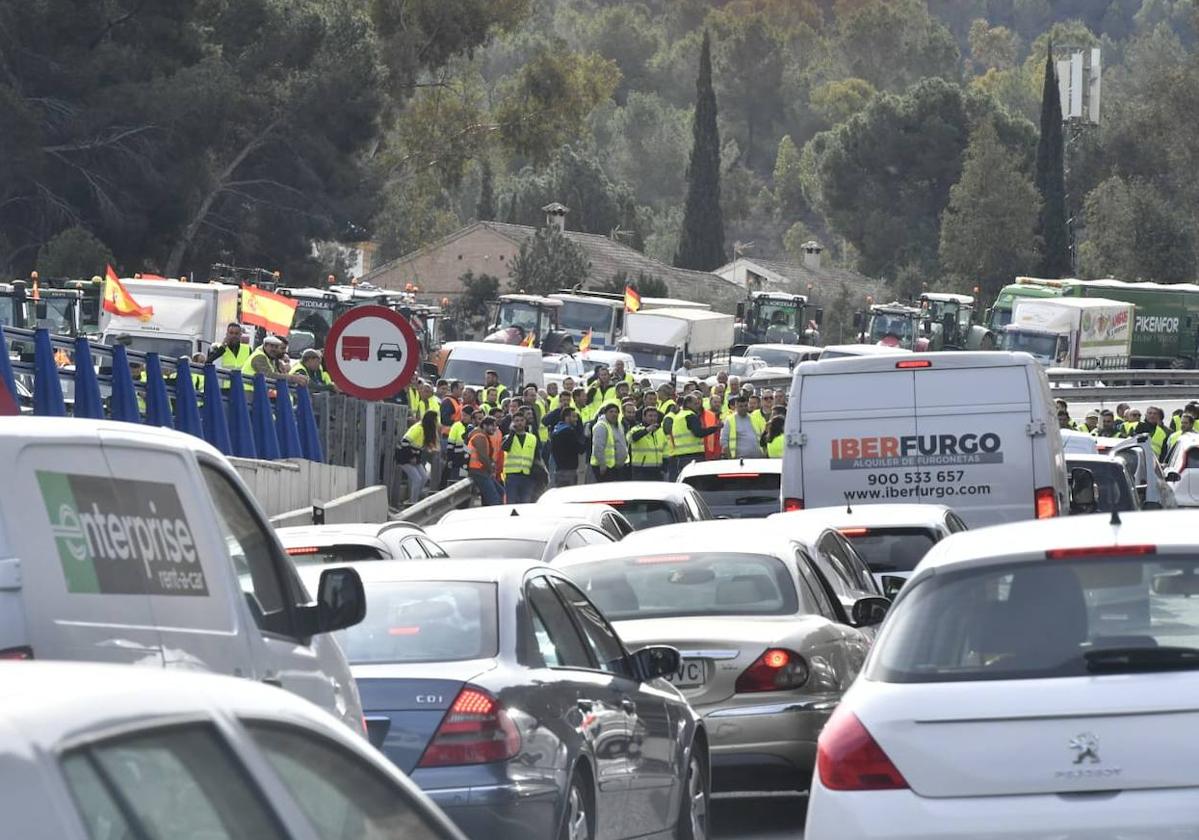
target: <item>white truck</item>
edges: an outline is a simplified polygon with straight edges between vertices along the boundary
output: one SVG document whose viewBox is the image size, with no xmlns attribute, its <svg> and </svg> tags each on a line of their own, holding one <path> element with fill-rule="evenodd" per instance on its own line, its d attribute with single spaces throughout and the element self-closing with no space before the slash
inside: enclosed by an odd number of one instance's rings
<svg viewBox="0 0 1199 840">
<path fill-rule="evenodd" d="M 1002 350 L 1028 352 L 1043 365 L 1081 369 L 1107 369 L 1128 367 L 1130 357 L 1135 304 L 1100 298 L 1017 298 L 1013 303 L 1012 320 L 1004 329 L 1001 339 Z"/>
<path fill-rule="evenodd" d="M 733 342 L 735 321 L 732 315 L 697 309 L 674 309 L 667 308 L 627 314 L 624 337 L 618 342 L 618 349 L 633 356 L 637 366 L 634 372 L 639 380 L 643 374 L 655 385 L 683 378 L 704 378 L 727 366 Z"/>
<path fill-rule="evenodd" d="M 215 283 L 186 283 L 170 280 L 122 279 L 122 285 L 139 305 L 153 308 L 153 314 L 146 320 L 131 316 L 120 316 L 102 310 L 100 320 L 101 342 L 111 344 L 117 336 L 128 335 L 131 349 L 145 352 L 157 352 L 161 357 L 173 359 L 207 351 L 210 345 L 222 341 L 228 324 L 238 321 L 239 286 Z"/>
</svg>

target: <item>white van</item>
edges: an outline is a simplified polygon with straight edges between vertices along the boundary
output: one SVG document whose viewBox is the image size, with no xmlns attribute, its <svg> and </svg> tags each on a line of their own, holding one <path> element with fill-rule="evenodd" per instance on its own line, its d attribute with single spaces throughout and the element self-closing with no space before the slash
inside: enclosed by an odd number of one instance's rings
<svg viewBox="0 0 1199 840">
<path fill-rule="evenodd" d="M 314 605 L 263 513 L 231 466 L 217 451 L 196 437 L 164 429 L 109 420 L 0 417 L 0 461 L 6 465 L 0 496 L 0 659 L 80 660 L 205 671 L 249 678 L 284 688 L 319 705 L 362 733 L 361 703 L 347 663 L 330 632 L 358 623 L 365 614 L 365 598 L 358 575 L 332 568 L 323 579 Z"/>
<path fill-rule="evenodd" d="M 460 381 L 465 385 L 477 388 L 483 386 L 486 371 L 494 370 L 502 384 L 514 392 L 523 385 L 532 384 L 543 387 L 544 369 L 541 349 L 488 342 L 463 341 L 447 343 L 443 346 L 447 353 L 446 362 L 441 374 L 442 379 Z"/>
<path fill-rule="evenodd" d="M 1068 480 L 1055 409 L 1044 372 L 1031 356 L 1021 353 L 983 352 L 937 352 L 916 354 L 878 355 L 803 363 L 797 367 L 790 395 L 781 490 L 783 510 L 842 505 L 909 502 L 949 504 L 971 528 L 1009 521 L 1056 516 L 1068 510 Z"/>
</svg>

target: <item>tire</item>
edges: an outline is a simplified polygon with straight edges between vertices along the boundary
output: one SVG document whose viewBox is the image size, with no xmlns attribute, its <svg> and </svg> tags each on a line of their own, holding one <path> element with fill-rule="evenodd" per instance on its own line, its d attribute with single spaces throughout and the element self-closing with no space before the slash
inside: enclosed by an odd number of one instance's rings
<svg viewBox="0 0 1199 840">
<path fill-rule="evenodd" d="M 676 825 L 676 837 L 680 840 L 707 840 L 709 833 L 710 799 L 710 788 L 703 762 L 693 753 L 690 758 L 680 805 L 680 810 Z"/>
<path fill-rule="evenodd" d="M 593 840 L 595 819 L 591 811 L 591 796 L 576 773 L 571 780 L 564 809 L 562 823 L 558 834 L 559 840 Z"/>
</svg>

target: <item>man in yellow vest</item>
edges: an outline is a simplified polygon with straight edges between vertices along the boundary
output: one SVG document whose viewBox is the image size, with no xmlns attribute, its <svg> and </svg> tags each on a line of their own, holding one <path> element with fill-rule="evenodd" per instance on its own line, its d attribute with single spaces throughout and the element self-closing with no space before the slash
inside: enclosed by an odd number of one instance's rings
<svg viewBox="0 0 1199 840">
<path fill-rule="evenodd" d="M 628 436 L 632 469 L 631 474 L 632 480 L 659 481 L 664 480 L 664 462 L 667 444 L 665 434 L 661 427 L 659 411 L 653 407 L 648 407 L 643 410 L 642 422 L 631 429 Z"/>
<path fill-rule="evenodd" d="M 675 481 L 685 465 L 704 458 L 704 437 L 719 433 L 722 427 L 718 424 L 707 427 L 703 426 L 698 413 L 700 406 L 698 397 L 692 392 L 683 398 L 683 409 L 663 423 L 666 433 L 673 444 L 673 456 L 667 480 Z"/>
<path fill-rule="evenodd" d="M 290 371 L 291 375 L 306 377 L 311 390 L 336 390 L 331 377 L 322 365 L 322 353 L 314 348 L 307 348 L 301 355 L 300 360 L 293 365 Z"/>
<path fill-rule="evenodd" d="M 592 451 L 590 462 L 595 482 L 607 482 L 619 480 L 621 476 L 621 471 L 628 461 L 627 441 L 620 423 L 620 407 L 614 402 L 608 402 L 603 406 L 601 415 L 597 419 L 592 430 Z"/>
<path fill-rule="evenodd" d="M 276 336 L 267 336 L 259 347 L 249 355 L 242 368 L 242 372 L 246 391 L 253 391 L 254 376 L 260 373 L 265 374 L 268 384 L 282 378 L 295 386 L 307 386 L 308 376 L 292 375 L 284 372 L 281 366 L 285 351 L 285 343 Z"/>
<path fill-rule="evenodd" d="M 627 371 L 625 367 L 625 360 L 618 358 L 613 363 L 611 374 L 612 380 L 617 383 L 624 382 L 628 384 L 630 388 L 636 383 L 633 374 Z"/>
<path fill-rule="evenodd" d="M 241 325 L 237 323 L 228 323 L 224 343 L 213 345 L 209 350 L 205 363 L 215 364 L 220 368 L 227 370 L 243 370 L 251 354 L 249 343 L 243 340 L 243 333 Z M 228 380 L 222 380 L 222 388 L 227 389 L 229 385 Z"/>
<path fill-rule="evenodd" d="M 532 503 L 534 485 L 533 466 L 539 456 L 540 441 L 537 436 L 527 430 L 525 413 L 514 414 L 511 421 L 511 431 L 505 439 L 502 448 L 505 453 L 503 469 L 508 504 Z"/>
<path fill-rule="evenodd" d="M 749 414 L 749 398 L 743 394 L 737 396 L 734 405 L 734 413 L 724 421 L 720 438 L 721 450 L 723 458 L 760 458 L 764 455 L 760 442 L 761 435 L 765 430 L 767 424 L 760 413 Z"/>
<path fill-rule="evenodd" d="M 498 374 L 495 370 L 485 370 L 484 389 L 495 389 L 496 395 L 496 401 L 504 399 L 508 393 L 508 389 L 500 382 Z"/>
</svg>

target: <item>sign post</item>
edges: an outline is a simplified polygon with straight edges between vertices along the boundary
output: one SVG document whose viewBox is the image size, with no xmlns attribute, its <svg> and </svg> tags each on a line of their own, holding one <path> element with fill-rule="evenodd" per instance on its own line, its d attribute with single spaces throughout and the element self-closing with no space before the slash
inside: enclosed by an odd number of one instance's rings
<svg viewBox="0 0 1199 840">
<path fill-rule="evenodd" d="M 325 344 L 325 367 L 336 386 L 345 393 L 365 400 L 366 485 L 377 484 L 379 455 L 376 451 L 376 402 L 394 398 L 409 384 L 419 364 L 420 348 L 416 334 L 407 320 L 400 314 L 383 306 L 367 305 L 353 308 L 337 319 L 332 325 Z"/>
</svg>

